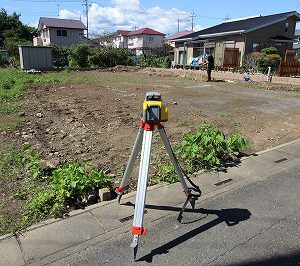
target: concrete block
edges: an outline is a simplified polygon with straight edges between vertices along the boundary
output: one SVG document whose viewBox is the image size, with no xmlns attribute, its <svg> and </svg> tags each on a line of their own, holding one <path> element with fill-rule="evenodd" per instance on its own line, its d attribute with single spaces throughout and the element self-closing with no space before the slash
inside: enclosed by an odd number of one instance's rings
<svg viewBox="0 0 300 266">
<path fill-rule="evenodd" d="M 103 188 L 99 189 L 99 195 L 101 203 L 103 201 L 107 201 L 111 200 L 111 193 L 109 189 L 107 188 Z"/>
</svg>

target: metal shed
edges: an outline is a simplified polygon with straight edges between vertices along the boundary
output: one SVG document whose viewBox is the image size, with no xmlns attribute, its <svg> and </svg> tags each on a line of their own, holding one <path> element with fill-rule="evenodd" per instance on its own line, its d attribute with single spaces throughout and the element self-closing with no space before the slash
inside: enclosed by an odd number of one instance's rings
<svg viewBox="0 0 300 266">
<path fill-rule="evenodd" d="M 32 46 L 21 46 L 23 45 L 19 46 L 20 61 L 21 69 L 24 70 L 28 70 L 32 69 L 39 70 L 49 70 L 53 68 L 52 47 Z"/>
</svg>

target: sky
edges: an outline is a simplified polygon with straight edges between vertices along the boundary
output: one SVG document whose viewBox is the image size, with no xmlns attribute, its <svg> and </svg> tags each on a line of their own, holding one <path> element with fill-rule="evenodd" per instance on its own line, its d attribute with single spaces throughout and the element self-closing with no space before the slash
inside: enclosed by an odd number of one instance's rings
<svg viewBox="0 0 300 266">
<path fill-rule="evenodd" d="M 140 28 L 148 27 L 169 35 L 178 32 L 178 24 L 180 31 L 192 29 L 192 16 L 194 23 L 193 31 L 197 31 L 218 24 L 223 23 L 226 18 L 232 19 L 262 15 L 268 15 L 285 12 L 294 11 L 300 11 L 300 0 L 254 0 L 250 1 L 230 0 L 216 0 L 214 1 L 192 0 L 88 0 L 89 6 L 89 30 L 90 34 L 96 36 L 105 33 L 112 32 L 118 29 L 129 30 Z M 85 6 L 83 6 L 84 0 L 0 0 L 0 8 L 3 8 L 10 14 L 15 11 L 21 15 L 21 21 L 26 24 L 36 27 L 40 17 L 44 17 L 80 19 L 86 24 Z"/>
</svg>

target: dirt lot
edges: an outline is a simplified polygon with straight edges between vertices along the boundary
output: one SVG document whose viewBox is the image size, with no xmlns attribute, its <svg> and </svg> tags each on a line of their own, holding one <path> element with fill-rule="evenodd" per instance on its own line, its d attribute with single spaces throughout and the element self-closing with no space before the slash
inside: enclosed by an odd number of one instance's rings
<svg viewBox="0 0 300 266">
<path fill-rule="evenodd" d="M 169 120 L 166 124 L 166 130 L 173 144 L 180 139 L 181 135 L 194 129 L 203 121 L 214 124 L 226 132 L 239 131 L 253 143 L 253 151 L 257 151 L 296 139 L 300 137 L 300 93 L 296 91 L 286 91 L 286 87 L 266 89 L 256 83 L 247 84 L 240 82 L 216 82 L 206 83 L 195 71 L 187 75 L 179 71 L 165 71 L 152 69 L 142 69 L 128 72 L 120 71 L 97 71 L 80 73 L 88 78 L 88 82 L 77 84 L 30 85 L 27 96 L 23 99 L 23 117 L 26 123 L 25 127 L 18 131 L 0 135 L 1 141 L 31 144 L 35 150 L 39 151 L 44 159 L 54 158 L 62 162 L 75 158 L 90 159 L 100 167 L 104 169 L 109 169 L 115 176 L 120 176 L 125 166 L 138 129 L 140 115 L 142 111 L 142 102 L 147 91 L 158 91 L 162 93 L 163 99 L 169 106 Z M 155 146 L 155 151 L 162 147 L 161 143 Z M 73 72 L 68 75 L 78 75 Z"/>
<path fill-rule="evenodd" d="M 143 100 L 147 91 L 157 91 L 162 93 L 163 100 L 169 107 L 169 121 L 165 124 L 167 133 L 173 146 L 181 139 L 182 134 L 194 131 L 200 123 L 207 122 L 215 125 L 227 133 L 238 131 L 252 142 L 253 148 L 250 153 L 300 138 L 300 95 L 299 88 L 266 84 L 234 82 L 204 82 L 205 78 L 196 71 L 146 69 L 134 69 L 115 68 L 110 71 L 52 73 L 48 79 L 58 77 L 64 83 L 56 84 L 31 84 L 28 88 L 26 96 L 21 99 L 21 112 L 7 115 L 0 115 L 0 150 L 8 144 L 15 143 L 19 147 L 26 143 L 30 144 L 32 149 L 40 153 L 42 159 L 55 161 L 61 163 L 75 159 L 90 160 L 101 169 L 121 179 L 134 141 L 138 130 Z M 24 210 L 24 201 L 15 199 L 14 193 L 25 184 L 22 176 L 11 179 L 4 177 L 0 182 L 0 232 L 7 232 L 14 229 L 20 219 L 20 215 Z M 153 158 L 167 158 L 157 132 L 154 136 Z M 5 126 L 19 124 L 15 130 L 2 130 Z M 31 190 L 24 189 L 25 198 L 30 197 Z M 138 166 L 132 175 L 136 181 Z M 134 190 L 135 180 L 130 185 Z"/>
</svg>

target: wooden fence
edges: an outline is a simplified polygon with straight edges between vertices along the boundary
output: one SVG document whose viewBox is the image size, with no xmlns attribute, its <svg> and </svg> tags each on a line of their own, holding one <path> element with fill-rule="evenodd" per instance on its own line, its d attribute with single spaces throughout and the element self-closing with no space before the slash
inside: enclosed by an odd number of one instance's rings
<svg viewBox="0 0 300 266">
<path fill-rule="evenodd" d="M 298 76 L 300 76 L 300 62 L 297 60 L 289 61 L 285 61 L 281 60 L 281 62 L 279 66 L 279 70 L 278 73 L 280 77 Z"/>
</svg>

